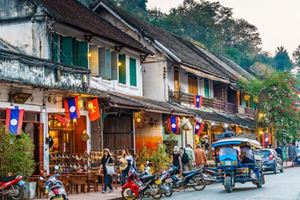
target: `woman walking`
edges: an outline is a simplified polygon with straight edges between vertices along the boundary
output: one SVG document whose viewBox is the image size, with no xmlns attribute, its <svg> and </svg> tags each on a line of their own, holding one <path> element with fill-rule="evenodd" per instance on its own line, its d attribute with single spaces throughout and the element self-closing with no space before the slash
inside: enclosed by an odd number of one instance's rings
<svg viewBox="0 0 300 200">
<path fill-rule="evenodd" d="M 121 175 L 121 185 L 125 184 L 126 180 L 126 179 L 131 168 L 132 167 L 134 166 L 134 160 L 133 156 L 132 156 L 127 148 L 125 148 L 122 150 L 121 167 L 122 172 Z"/>
<path fill-rule="evenodd" d="M 113 170 L 114 163 L 110 152 L 109 149 L 105 148 L 103 152 L 104 155 L 103 156 L 100 165 L 100 175 L 102 170 L 103 174 L 104 174 L 104 187 L 102 193 L 106 193 L 107 189 L 108 186 L 110 190 L 109 193 L 113 192 L 112 183 L 112 178 Z"/>
</svg>

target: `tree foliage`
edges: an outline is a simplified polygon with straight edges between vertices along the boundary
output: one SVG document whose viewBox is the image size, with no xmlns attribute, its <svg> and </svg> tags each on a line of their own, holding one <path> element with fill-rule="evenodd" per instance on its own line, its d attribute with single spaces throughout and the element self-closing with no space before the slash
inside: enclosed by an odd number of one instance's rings
<svg viewBox="0 0 300 200">
<path fill-rule="evenodd" d="M 274 58 L 274 65 L 277 70 L 283 71 L 287 71 L 291 69 L 293 64 L 291 60 L 286 49 L 282 46 L 278 47 L 277 46 L 276 54 Z"/>
<path fill-rule="evenodd" d="M 300 67 L 300 44 L 293 53 L 293 58 L 295 62 L 295 65 L 298 67 Z"/>
<path fill-rule="evenodd" d="M 265 79 L 255 79 L 249 82 L 241 82 L 240 84 L 241 88 L 254 97 L 257 101 L 257 113 L 256 120 L 258 127 L 265 128 L 274 128 L 276 132 L 277 139 L 282 142 L 289 142 L 295 140 L 298 136 L 298 131 L 300 127 L 300 118 L 298 106 L 299 101 L 299 97 L 296 91 L 294 86 L 296 81 L 294 77 L 289 73 L 285 72 L 274 72 L 266 77 Z"/>
<path fill-rule="evenodd" d="M 23 133 L 19 136 L 15 136 L 7 133 L 3 127 L 0 130 L 0 176 L 17 175 L 23 175 L 24 177 L 28 177 L 32 175 L 34 171 L 34 166 L 35 166 L 33 158 L 33 154 L 34 146 L 30 137 L 28 134 Z"/>
</svg>

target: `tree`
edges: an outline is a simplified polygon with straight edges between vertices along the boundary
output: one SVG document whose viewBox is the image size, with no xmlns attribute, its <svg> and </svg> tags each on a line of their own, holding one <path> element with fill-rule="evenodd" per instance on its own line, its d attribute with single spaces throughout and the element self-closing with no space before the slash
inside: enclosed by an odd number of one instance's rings
<svg viewBox="0 0 300 200">
<path fill-rule="evenodd" d="M 274 65 L 277 70 L 282 71 L 287 71 L 291 69 L 292 67 L 292 62 L 290 58 L 286 49 L 282 46 L 278 47 L 277 46 L 276 54 L 274 58 Z"/>
<path fill-rule="evenodd" d="M 277 139 L 281 142 L 290 142 L 295 140 L 298 136 L 298 131 L 300 127 L 300 120 L 299 109 L 297 105 L 300 101 L 298 94 L 295 88 L 296 79 L 289 73 L 287 72 L 275 72 L 262 79 L 256 79 L 246 82 L 240 82 L 240 87 L 256 99 L 257 105 L 257 113 L 256 120 L 257 126 L 264 129 L 269 128 L 273 128 L 276 132 Z"/>
<path fill-rule="evenodd" d="M 295 62 L 295 65 L 298 67 L 300 67 L 300 44 L 295 51 L 293 53 L 293 58 Z"/>
</svg>

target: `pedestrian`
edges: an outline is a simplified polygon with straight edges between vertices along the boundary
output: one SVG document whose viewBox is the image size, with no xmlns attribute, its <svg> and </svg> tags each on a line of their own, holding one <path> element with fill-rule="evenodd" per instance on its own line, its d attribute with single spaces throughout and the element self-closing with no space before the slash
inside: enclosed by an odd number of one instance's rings
<svg viewBox="0 0 300 200">
<path fill-rule="evenodd" d="M 207 160 L 205 153 L 205 152 L 201 147 L 200 145 L 197 145 L 197 147 L 194 153 L 195 155 L 195 164 L 197 168 L 202 167 L 206 164 Z"/>
<path fill-rule="evenodd" d="M 188 169 L 189 171 L 193 169 L 195 161 L 195 158 L 194 151 L 191 145 L 189 143 L 185 149 L 185 151 L 188 156 Z"/>
<path fill-rule="evenodd" d="M 181 157 L 182 167 L 182 171 L 186 172 L 189 171 L 189 157 L 187 153 L 186 152 L 185 148 L 181 147 L 180 150 Z"/>
<path fill-rule="evenodd" d="M 114 162 L 110 152 L 108 148 L 105 148 L 103 151 L 103 156 L 101 160 L 100 166 L 100 170 L 99 173 L 103 172 L 104 178 L 104 187 L 102 193 L 106 193 L 107 189 L 108 186 L 110 190 L 109 193 L 113 192 L 112 183 L 112 176 L 113 172 L 112 167 L 114 166 Z"/>
<path fill-rule="evenodd" d="M 125 184 L 126 180 L 128 176 L 128 174 L 132 166 L 133 167 L 134 165 L 134 159 L 132 155 L 130 153 L 128 149 L 129 148 L 125 148 L 122 150 L 121 167 L 121 185 Z"/>
<path fill-rule="evenodd" d="M 180 173 L 181 176 L 182 173 L 182 169 L 183 169 L 182 165 L 182 161 L 181 154 L 180 150 L 178 146 L 175 146 L 173 150 L 172 158 L 172 162 L 173 166 L 177 167 Z"/>
</svg>

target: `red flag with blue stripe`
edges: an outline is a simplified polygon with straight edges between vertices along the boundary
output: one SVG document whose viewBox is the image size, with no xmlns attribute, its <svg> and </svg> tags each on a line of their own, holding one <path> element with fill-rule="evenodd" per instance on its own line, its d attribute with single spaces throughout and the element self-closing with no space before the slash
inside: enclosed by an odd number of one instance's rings
<svg viewBox="0 0 300 200">
<path fill-rule="evenodd" d="M 70 120 L 77 119 L 80 117 L 80 109 L 78 105 L 78 97 L 71 97 L 64 100 L 64 105 L 65 111 Z"/>
<path fill-rule="evenodd" d="M 201 95 L 194 95 L 194 106 L 197 108 L 201 108 L 202 104 L 202 101 L 203 99 Z"/>
<path fill-rule="evenodd" d="M 17 107 L 13 108 L 15 109 L 9 109 L 9 107 L 6 111 L 6 128 L 8 132 L 14 135 L 19 135 L 22 127 L 23 122 L 24 110 Z"/>
<path fill-rule="evenodd" d="M 170 130 L 174 133 L 176 133 L 176 135 L 179 131 L 179 124 L 178 120 L 179 121 L 177 116 L 170 116 L 168 123 L 169 129 Z"/>
</svg>

